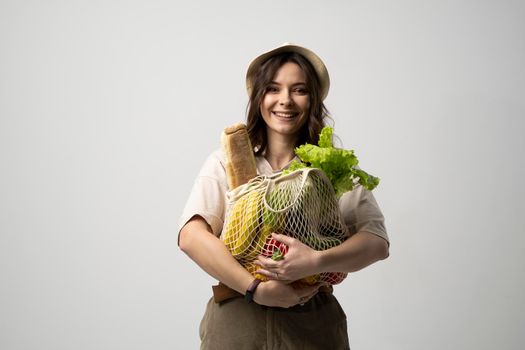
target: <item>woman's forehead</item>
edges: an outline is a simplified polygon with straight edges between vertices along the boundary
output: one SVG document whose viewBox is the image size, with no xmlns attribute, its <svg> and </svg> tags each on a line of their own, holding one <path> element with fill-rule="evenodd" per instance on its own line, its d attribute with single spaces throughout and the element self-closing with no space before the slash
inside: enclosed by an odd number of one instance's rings
<svg viewBox="0 0 525 350">
<path fill-rule="evenodd" d="M 292 81 L 306 83 L 307 78 L 305 73 L 301 67 L 297 63 L 293 62 L 286 62 L 278 68 L 275 74 L 274 73 L 273 81 L 279 83 L 279 82 Z"/>
</svg>

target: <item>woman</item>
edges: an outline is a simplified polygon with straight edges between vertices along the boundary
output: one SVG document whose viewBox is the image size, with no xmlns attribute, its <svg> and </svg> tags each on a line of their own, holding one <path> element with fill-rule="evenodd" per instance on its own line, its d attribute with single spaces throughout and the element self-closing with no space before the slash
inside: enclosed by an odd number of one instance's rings
<svg viewBox="0 0 525 350">
<path fill-rule="evenodd" d="M 227 185 L 222 152 L 217 150 L 208 158 L 196 180 L 180 222 L 179 245 L 204 271 L 221 282 L 221 286 L 233 292 L 230 296 L 246 296 L 255 303 L 248 303 L 242 298 L 234 297 L 220 303 L 210 300 L 200 327 L 201 349 L 349 349 L 345 315 L 331 291 L 318 285 L 292 289 L 289 282 L 322 272 L 354 272 L 388 256 L 388 240 L 381 211 L 371 193 L 359 187 L 341 197 L 340 210 L 352 236 L 338 246 L 324 251 L 316 251 L 290 237 L 274 233 L 273 238 L 289 246 L 286 258 L 278 261 L 260 256 L 257 260 L 261 273 L 269 277 L 268 281 L 259 283 L 246 269 L 237 262 L 219 238 L 224 220 Z M 294 148 L 306 142 L 315 144 L 328 116 L 323 101 L 329 90 L 329 77 L 325 65 L 314 52 L 299 46 L 287 44 L 258 56 L 250 65 L 247 74 L 247 89 L 250 96 L 247 120 L 248 133 L 255 150 L 258 174 L 267 175 L 283 170 L 295 157 Z"/>
</svg>

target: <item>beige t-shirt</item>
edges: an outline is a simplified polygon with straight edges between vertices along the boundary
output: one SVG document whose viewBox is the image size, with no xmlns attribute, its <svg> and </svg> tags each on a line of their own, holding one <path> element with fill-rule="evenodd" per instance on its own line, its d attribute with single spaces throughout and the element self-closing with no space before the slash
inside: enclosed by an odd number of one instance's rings
<svg viewBox="0 0 525 350">
<path fill-rule="evenodd" d="M 216 236 L 220 236 L 223 227 L 225 214 L 227 207 L 227 195 L 228 188 L 224 163 L 224 156 L 221 150 L 216 150 L 207 158 L 196 179 L 182 215 L 179 221 L 179 232 L 186 223 L 194 216 L 199 215 L 208 223 Z M 372 193 L 361 186 L 358 186 L 353 190 L 342 195 L 339 201 L 340 211 L 343 219 L 348 228 L 351 235 L 361 231 L 371 232 L 389 241 L 384 223 L 384 218 L 378 205 Z M 264 157 L 256 157 L 257 171 L 259 175 L 270 175 L 276 173 Z"/>
</svg>

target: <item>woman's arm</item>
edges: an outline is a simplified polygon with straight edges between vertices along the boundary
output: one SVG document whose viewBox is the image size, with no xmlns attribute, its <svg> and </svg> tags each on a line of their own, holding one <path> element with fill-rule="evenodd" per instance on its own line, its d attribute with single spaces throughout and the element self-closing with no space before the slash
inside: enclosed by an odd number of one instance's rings
<svg viewBox="0 0 525 350">
<path fill-rule="evenodd" d="M 236 261 L 226 247 L 212 232 L 210 227 L 202 217 L 198 216 L 194 216 L 180 231 L 179 245 L 181 249 L 205 271 L 211 276 L 227 285 L 231 288 L 243 294 L 253 280 L 253 276 Z"/>
<path fill-rule="evenodd" d="M 273 236 L 276 240 L 288 245 L 289 249 L 284 259 L 277 261 L 261 256 L 258 257 L 257 262 L 263 268 L 257 272 L 272 278 L 278 278 L 282 280 L 297 280 L 312 275 L 324 272 L 355 272 L 377 261 L 388 258 L 389 252 L 388 241 L 374 234 L 363 231 L 355 234 L 338 246 L 322 251 L 317 251 L 307 246 L 298 240 L 284 235 L 274 233 Z"/>
<path fill-rule="evenodd" d="M 389 249 L 388 242 L 384 239 L 372 233 L 361 231 L 352 236 L 340 245 L 328 250 L 316 252 L 318 270 L 324 272 L 328 271 L 333 272 L 354 272 L 362 269 L 380 260 L 386 259 L 389 255 Z"/>
<path fill-rule="evenodd" d="M 227 285 L 229 287 L 243 294 L 254 279 L 254 277 L 233 257 L 224 244 L 212 233 L 211 229 L 204 219 L 199 216 L 195 216 L 183 227 L 180 233 L 179 247 L 205 271 L 211 276 Z M 270 281 L 261 283 L 254 294 L 254 300 L 259 304 L 270 306 L 289 307 L 305 301 L 303 298 L 309 299 L 316 293 L 319 286 L 306 287 L 299 289 L 295 289 L 285 283 L 278 281 Z"/>
</svg>

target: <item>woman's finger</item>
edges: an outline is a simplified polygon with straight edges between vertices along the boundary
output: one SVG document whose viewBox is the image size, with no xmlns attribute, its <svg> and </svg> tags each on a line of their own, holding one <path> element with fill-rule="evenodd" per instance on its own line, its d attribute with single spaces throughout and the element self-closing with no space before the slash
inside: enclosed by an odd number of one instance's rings
<svg viewBox="0 0 525 350">
<path fill-rule="evenodd" d="M 288 246 L 289 246 L 295 242 L 295 239 L 291 237 L 286 235 L 280 234 L 274 232 L 271 236 L 272 236 L 273 239 L 277 240 L 277 241 L 285 244 Z"/>
<path fill-rule="evenodd" d="M 311 294 L 306 296 L 301 297 L 300 300 L 299 304 L 304 304 L 308 302 L 313 296 L 315 296 L 316 293 L 313 293 L 315 294 Z"/>
<path fill-rule="evenodd" d="M 318 293 L 318 288 L 319 290 L 320 285 L 316 285 L 309 287 L 305 287 L 302 291 L 302 292 L 299 296 L 299 304 L 303 304 L 310 300 L 313 297 Z"/>
<path fill-rule="evenodd" d="M 278 268 L 279 264 L 279 262 L 274 260 L 273 259 L 262 256 L 260 256 L 256 259 L 255 263 L 260 266 L 266 269 L 274 269 Z"/>
<path fill-rule="evenodd" d="M 263 268 L 256 270 L 256 273 L 263 275 L 269 278 L 269 279 L 278 280 L 285 280 L 283 275 L 279 274 L 278 271 Z"/>
<path fill-rule="evenodd" d="M 303 304 L 307 302 L 309 299 L 309 297 L 303 296 L 305 297 L 300 297 L 299 300 L 299 304 Z"/>
</svg>

